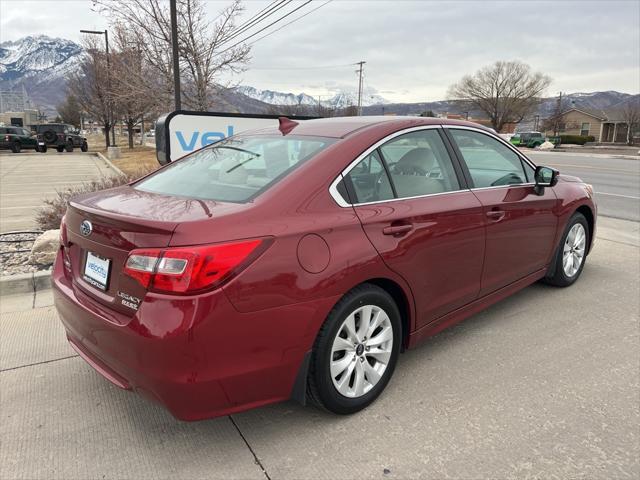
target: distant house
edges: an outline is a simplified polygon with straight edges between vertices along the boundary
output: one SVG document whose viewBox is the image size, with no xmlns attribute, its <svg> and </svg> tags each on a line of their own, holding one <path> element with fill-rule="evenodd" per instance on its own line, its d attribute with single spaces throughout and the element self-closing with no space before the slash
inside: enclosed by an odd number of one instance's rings
<svg viewBox="0 0 640 480">
<path fill-rule="evenodd" d="M 561 114 L 562 120 L 560 123 L 562 127 L 559 133 L 563 135 L 570 135 L 593 136 L 596 142 L 603 143 L 627 143 L 627 124 L 623 118 L 622 109 L 603 111 L 590 111 L 585 109 L 571 108 Z M 640 125 L 632 125 L 634 137 L 639 133 Z M 553 135 L 553 131 L 546 129 L 545 135 Z"/>
</svg>

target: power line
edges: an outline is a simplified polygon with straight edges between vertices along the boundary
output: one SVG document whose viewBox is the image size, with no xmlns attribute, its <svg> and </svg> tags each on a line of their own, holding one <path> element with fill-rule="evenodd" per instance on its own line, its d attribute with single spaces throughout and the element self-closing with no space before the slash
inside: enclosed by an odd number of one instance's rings
<svg viewBox="0 0 640 480">
<path fill-rule="evenodd" d="M 251 69 L 254 70 L 303 70 L 326 69 L 331 69 L 352 67 L 358 63 L 349 63 L 351 64 L 331 65 L 318 66 L 298 67 L 256 67 L 252 66 Z"/>
<path fill-rule="evenodd" d="M 260 37 L 249 44 L 252 45 L 264 38 L 265 38 L 273 34 L 287 26 L 303 18 L 319 9 L 332 2 L 334 0 L 328 0 L 317 7 L 285 24 L 276 29 L 271 32 Z M 355 65 L 356 64 L 351 64 L 347 66 Z"/>
<path fill-rule="evenodd" d="M 223 45 L 243 33 L 249 30 L 257 25 L 279 10 L 288 5 L 293 0 L 276 0 L 270 4 L 247 21 L 234 30 L 226 37 L 222 39 L 219 45 Z"/>
<path fill-rule="evenodd" d="M 218 51 L 218 55 L 223 53 L 236 47 L 241 44 L 246 42 L 250 38 L 251 38 L 265 30 L 304 7 L 313 0 L 307 0 L 307 1 L 293 10 L 284 15 L 273 22 L 254 33 L 246 37 L 238 42 L 227 48 L 219 52 Z M 256 42 L 262 38 L 268 36 L 266 35 L 250 43 L 252 44 Z"/>
</svg>

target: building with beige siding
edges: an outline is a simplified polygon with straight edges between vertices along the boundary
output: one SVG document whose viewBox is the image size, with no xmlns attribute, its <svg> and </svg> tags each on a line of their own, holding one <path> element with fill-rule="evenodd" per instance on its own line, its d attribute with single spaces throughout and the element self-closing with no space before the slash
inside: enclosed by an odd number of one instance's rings
<svg viewBox="0 0 640 480">
<path fill-rule="evenodd" d="M 562 135 L 570 135 L 593 136 L 596 142 L 601 143 L 627 143 L 627 123 L 623 120 L 623 116 L 621 110 L 601 111 L 589 111 L 573 108 L 562 113 L 562 128 L 558 133 Z M 638 140 L 640 125 L 634 124 L 632 127 L 632 137 Z M 552 136 L 554 132 L 547 130 L 544 135 Z"/>
</svg>

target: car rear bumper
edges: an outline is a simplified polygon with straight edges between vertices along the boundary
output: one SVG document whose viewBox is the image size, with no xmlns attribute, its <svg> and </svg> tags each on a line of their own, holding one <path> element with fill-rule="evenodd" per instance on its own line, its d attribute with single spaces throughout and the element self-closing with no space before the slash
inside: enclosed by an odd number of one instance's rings
<svg viewBox="0 0 640 480">
<path fill-rule="evenodd" d="M 55 304 L 71 345 L 88 364 L 118 387 L 133 390 L 163 405 L 176 417 L 183 420 L 197 420 L 236 412 L 262 405 L 288 399 L 305 354 L 311 347 L 318 329 L 326 315 L 337 299 L 329 298 L 246 314 L 237 312 L 222 290 L 195 297 L 179 297 L 148 294 L 135 315 L 121 324 L 112 321 L 114 312 L 88 297 L 64 275 L 61 257 L 57 257 L 52 277 Z"/>
</svg>

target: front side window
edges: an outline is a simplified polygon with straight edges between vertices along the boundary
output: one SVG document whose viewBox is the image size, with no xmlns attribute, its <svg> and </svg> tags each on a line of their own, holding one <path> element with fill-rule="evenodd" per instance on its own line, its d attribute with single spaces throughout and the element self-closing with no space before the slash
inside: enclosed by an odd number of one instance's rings
<svg viewBox="0 0 640 480">
<path fill-rule="evenodd" d="M 459 190 L 459 184 L 449 156 L 443 141 L 436 129 L 427 129 L 405 134 L 394 138 L 379 148 L 388 168 L 393 186 L 398 198 L 403 198 L 433 194 Z"/>
<path fill-rule="evenodd" d="M 462 155 L 464 161 L 468 169 L 475 188 L 479 188 L 527 183 L 527 178 L 520 157 L 511 149 L 497 140 L 483 133 L 467 130 L 449 129 Z"/>
<path fill-rule="evenodd" d="M 244 202 L 275 183 L 295 168 L 315 155 L 334 142 L 333 139 L 316 137 L 274 136 L 236 136 L 216 143 L 173 163 L 135 184 L 134 188 L 155 193 L 207 200 L 234 202 Z"/>
</svg>

